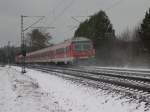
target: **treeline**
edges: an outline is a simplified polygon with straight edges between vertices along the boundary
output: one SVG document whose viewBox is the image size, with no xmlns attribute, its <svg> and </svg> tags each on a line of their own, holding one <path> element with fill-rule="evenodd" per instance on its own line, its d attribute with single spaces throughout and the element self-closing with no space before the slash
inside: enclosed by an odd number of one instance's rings
<svg viewBox="0 0 150 112">
<path fill-rule="evenodd" d="M 25 40 L 26 44 L 25 49 L 27 53 L 30 52 L 38 50 L 49 46 L 53 44 L 50 43 L 50 41 L 52 38 L 46 31 L 37 29 L 33 29 L 32 31 L 27 34 L 25 38 L 26 38 Z M 16 55 L 20 55 L 21 53 L 21 48 L 19 47 L 9 46 L 5 46 L 1 48 L 0 49 L 0 64 L 15 63 L 15 59 Z"/>
<path fill-rule="evenodd" d="M 11 64 L 15 63 L 15 57 L 17 53 L 19 53 L 20 48 L 19 47 L 9 46 L 5 46 L 1 48 L 0 49 L 0 64 L 4 64 L 11 63 Z"/>
<path fill-rule="evenodd" d="M 121 34 L 119 35 L 115 35 L 115 32 L 111 23 L 108 17 L 104 11 L 101 11 L 95 14 L 88 19 L 81 23 L 79 27 L 75 32 L 74 37 L 79 37 L 81 36 L 86 37 L 92 40 L 94 44 L 94 46 L 96 50 L 96 64 L 104 66 L 140 66 L 138 67 L 146 66 L 150 66 L 150 53 L 149 55 L 150 49 L 150 10 L 148 11 L 147 11 L 141 25 L 140 25 L 132 31 L 128 29 Z"/>
</svg>

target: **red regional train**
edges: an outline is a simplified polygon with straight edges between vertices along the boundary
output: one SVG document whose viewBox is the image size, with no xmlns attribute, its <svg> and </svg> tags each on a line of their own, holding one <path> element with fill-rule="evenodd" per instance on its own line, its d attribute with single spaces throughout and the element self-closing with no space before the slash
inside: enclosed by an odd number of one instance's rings
<svg viewBox="0 0 150 112">
<path fill-rule="evenodd" d="M 62 43 L 49 47 L 36 51 L 28 53 L 27 53 L 25 62 L 28 63 L 51 63 L 51 62 L 56 64 L 59 63 L 66 63 L 64 64 L 72 63 L 72 64 L 76 62 L 78 60 L 84 60 L 91 59 L 95 57 L 95 50 L 94 50 L 92 41 L 86 38 L 82 37 L 77 37 L 79 38 L 75 38 L 68 40 L 67 40 Z M 16 63 L 21 63 L 22 57 L 23 59 L 22 55 L 18 55 L 17 57 L 16 55 Z"/>
</svg>

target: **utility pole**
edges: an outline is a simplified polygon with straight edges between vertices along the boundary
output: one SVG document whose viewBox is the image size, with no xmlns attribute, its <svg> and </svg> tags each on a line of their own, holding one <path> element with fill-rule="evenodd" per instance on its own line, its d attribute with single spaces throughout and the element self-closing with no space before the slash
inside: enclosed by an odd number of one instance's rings
<svg viewBox="0 0 150 112">
<path fill-rule="evenodd" d="M 25 45 L 24 32 L 23 21 L 23 17 L 26 17 L 22 15 L 21 16 L 21 46 L 22 60 L 22 71 L 20 72 L 25 73 L 26 73 L 25 66 L 25 62 L 26 50 Z"/>
<path fill-rule="evenodd" d="M 44 16 L 25 16 L 21 15 L 21 48 L 22 60 L 22 64 L 21 62 L 22 66 L 22 70 L 21 73 L 26 73 L 26 69 L 25 71 L 26 65 L 25 61 L 26 57 L 26 45 L 24 36 L 24 32 L 36 24 L 44 18 Z M 40 17 L 40 19 L 39 19 L 35 22 L 26 28 L 24 28 L 24 18 L 26 18 L 27 17 L 37 17 L 35 18 Z"/>
<path fill-rule="evenodd" d="M 10 68 L 10 41 L 8 41 L 7 49 L 7 53 L 8 65 Z"/>
</svg>

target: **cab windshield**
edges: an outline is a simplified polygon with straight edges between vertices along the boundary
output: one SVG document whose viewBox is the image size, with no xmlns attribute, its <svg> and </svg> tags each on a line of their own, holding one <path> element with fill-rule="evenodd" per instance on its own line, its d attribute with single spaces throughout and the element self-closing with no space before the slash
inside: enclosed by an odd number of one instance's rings
<svg viewBox="0 0 150 112">
<path fill-rule="evenodd" d="M 92 49 L 92 47 L 91 42 L 87 41 L 83 41 L 85 42 L 76 42 L 74 43 L 74 47 L 75 51 L 81 52 L 82 51 L 88 51 Z"/>
</svg>

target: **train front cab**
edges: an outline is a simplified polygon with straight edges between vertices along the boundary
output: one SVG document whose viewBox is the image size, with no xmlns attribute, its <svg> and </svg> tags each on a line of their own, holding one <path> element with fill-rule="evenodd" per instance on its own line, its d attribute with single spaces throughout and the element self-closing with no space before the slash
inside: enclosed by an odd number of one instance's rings
<svg viewBox="0 0 150 112">
<path fill-rule="evenodd" d="M 73 63 L 77 63 L 82 62 L 80 63 L 85 62 L 90 62 L 94 61 L 95 55 L 95 51 L 93 47 L 93 43 L 88 39 L 85 38 L 85 39 L 80 38 L 83 40 L 76 40 L 72 42 L 72 54 L 74 58 Z"/>
</svg>

